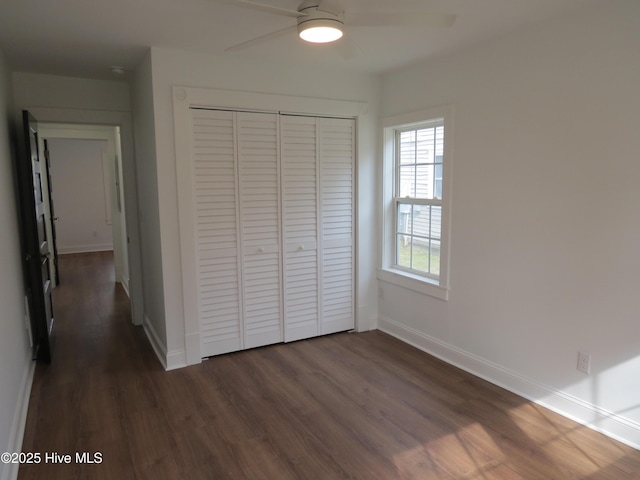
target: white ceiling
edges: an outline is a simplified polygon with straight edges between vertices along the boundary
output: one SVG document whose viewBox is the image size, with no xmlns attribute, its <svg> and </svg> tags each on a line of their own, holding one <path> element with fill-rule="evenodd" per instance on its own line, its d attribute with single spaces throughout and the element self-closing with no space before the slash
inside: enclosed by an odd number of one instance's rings
<svg viewBox="0 0 640 480">
<path fill-rule="evenodd" d="M 113 78 L 108 67 L 118 64 L 131 72 L 150 46 L 156 46 L 246 58 L 258 58 L 353 69 L 370 73 L 383 73 L 475 44 L 551 17 L 567 14 L 572 10 L 607 0 L 343 0 L 347 13 L 366 10 L 381 11 L 417 11 L 455 13 L 458 18 L 452 27 L 427 29 L 376 27 L 347 27 L 348 38 L 358 46 L 359 54 L 347 60 L 334 45 L 311 45 L 298 40 L 295 33 L 237 52 L 224 52 L 225 48 L 296 23 L 294 19 L 237 6 L 225 0 L 0 0 L 0 47 L 8 58 L 11 68 L 17 71 L 97 78 Z M 295 10 L 301 0 L 254 0 Z"/>
</svg>

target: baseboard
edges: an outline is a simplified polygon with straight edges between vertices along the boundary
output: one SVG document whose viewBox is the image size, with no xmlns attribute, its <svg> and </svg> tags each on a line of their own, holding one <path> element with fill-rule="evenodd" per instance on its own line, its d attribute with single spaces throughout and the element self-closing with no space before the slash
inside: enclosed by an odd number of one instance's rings
<svg viewBox="0 0 640 480">
<path fill-rule="evenodd" d="M 58 246 L 58 254 L 65 254 L 86 253 L 108 251 L 113 251 L 113 244 L 91 244 L 89 245 L 78 245 L 62 246 Z"/>
<path fill-rule="evenodd" d="M 636 449 L 640 449 L 640 424 L 559 390 L 523 376 L 515 372 L 401 324 L 387 317 L 378 316 L 378 329 L 395 337 L 450 364 L 488 381 L 581 424 L 606 435 Z"/>
<path fill-rule="evenodd" d="M 168 352 L 166 369 L 167 371 L 185 367 L 187 366 L 186 358 L 186 354 L 184 350 L 177 350 Z"/>
<path fill-rule="evenodd" d="M 174 351 L 169 352 L 146 315 L 144 317 L 143 328 L 148 339 L 161 364 L 166 371 L 184 367 L 187 365 L 186 358 L 184 350 Z"/>
<path fill-rule="evenodd" d="M 128 297 L 130 298 L 129 281 L 130 280 L 123 275 L 121 275 L 119 281 L 119 282 L 123 288 Z"/>
<path fill-rule="evenodd" d="M 166 361 L 167 354 L 166 347 L 158 335 L 155 329 L 146 315 L 144 315 L 143 328 L 146 335 L 154 351 L 160 362 L 165 370 L 167 370 L 167 359 Z"/>
<path fill-rule="evenodd" d="M 19 395 L 12 424 L 8 447 L 6 451 L 11 452 L 18 452 L 22 451 L 22 446 L 26 424 L 28 410 L 31 391 L 35 370 L 35 362 L 31 360 L 31 351 L 29 351 L 26 361 L 26 366 L 21 383 Z M 18 472 L 19 464 L 5 464 L 2 471 L 1 480 L 16 480 L 18 477 Z"/>
<path fill-rule="evenodd" d="M 185 334 L 185 364 L 190 365 L 198 364 L 202 362 L 201 353 L 201 347 L 200 332 L 195 332 L 197 333 Z"/>
</svg>

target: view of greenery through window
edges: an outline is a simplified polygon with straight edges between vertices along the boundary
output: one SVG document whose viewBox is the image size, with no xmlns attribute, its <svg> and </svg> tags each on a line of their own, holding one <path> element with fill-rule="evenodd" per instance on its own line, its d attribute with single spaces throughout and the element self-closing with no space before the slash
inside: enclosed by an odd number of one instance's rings
<svg viewBox="0 0 640 480">
<path fill-rule="evenodd" d="M 397 265 L 422 271 L 426 273 L 431 273 L 438 276 L 440 272 L 440 246 L 432 245 L 430 253 L 428 245 L 421 245 L 417 242 L 413 244 L 410 242 L 399 241 L 397 255 L 398 253 Z"/>
</svg>

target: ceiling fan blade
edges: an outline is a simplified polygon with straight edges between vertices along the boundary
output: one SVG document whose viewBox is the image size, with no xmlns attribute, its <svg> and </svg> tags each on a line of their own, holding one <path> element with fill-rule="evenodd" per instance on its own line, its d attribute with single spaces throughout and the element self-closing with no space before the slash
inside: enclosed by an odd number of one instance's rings
<svg viewBox="0 0 640 480">
<path fill-rule="evenodd" d="M 295 18 L 306 16 L 308 15 L 297 11 L 252 1 L 248 0 L 222 0 L 223 3 L 227 3 L 262 11 L 290 17 Z"/>
<path fill-rule="evenodd" d="M 345 23 L 349 25 L 360 26 L 395 26 L 418 27 L 450 27 L 456 21 L 456 14 L 417 12 L 389 12 L 385 13 L 369 12 L 358 12 L 346 15 L 345 19 Z"/>
<path fill-rule="evenodd" d="M 225 49 L 225 52 L 232 52 L 242 50 L 261 43 L 278 38 L 289 33 L 297 30 L 297 26 L 295 25 L 280 30 L 269 33 L 241 43 L 232 46 Z"/>
</svg>

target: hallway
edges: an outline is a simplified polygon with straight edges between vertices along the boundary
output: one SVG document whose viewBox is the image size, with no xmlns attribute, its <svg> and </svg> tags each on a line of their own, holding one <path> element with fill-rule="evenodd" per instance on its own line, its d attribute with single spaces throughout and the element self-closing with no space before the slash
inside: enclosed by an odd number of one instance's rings
<svg viewBox="0 0 640 480">
<path fill-rule="evenodd" d="M 75 456 L 75 452 L 101 452 L 105 461 L 100 465 L 75 465 L 75 457 L 70 465 L 43 465 L 25 465 L 20 468 L 19 479 L 135 478 L 127 472 L 132 470 L 127 437 L 127 413 L 123 410 L 124 405 L 135 405 L 138 392 L 132 385 L 140 385 L 142 376 L 155 373 L 160 375 L 164 373 L 145 337 L 142 329 L 131 326 L 128 297 L 120 285 L 115 283 L 113 251 L 81 254 L 61 255 L 59 259 L 61 283 L 54 291 L 55 340 L 52 365 L 38 364 L 33 384 L 23 447 L 23 452 L 53 452 Z"/>
</svg>

